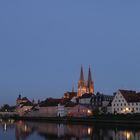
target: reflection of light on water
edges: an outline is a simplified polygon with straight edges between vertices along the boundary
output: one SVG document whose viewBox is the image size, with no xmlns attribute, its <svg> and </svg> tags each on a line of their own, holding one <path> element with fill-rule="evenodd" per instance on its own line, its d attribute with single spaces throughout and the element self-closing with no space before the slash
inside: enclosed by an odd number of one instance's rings
<svg viewBox="0 0 140 140">
<path fill-rule="evenodd" d="M 133 134 L 131 132 L 125 131 L 122 133 L 124 138 L 127 140 L 131 140 Z"/>
<path fill-rule="evenodd" d="M 92 129 L 90 128 L 88 128 L 88 134 L 90 135 L 92 131 Z"/>
<path fill-rule="evenodd" d="M 14 123 L 14 120 L 12 118 L 11 123 Z"/>
<path fill-rule="evenodd" d="M 25 125 L 24 127 L 25 133 L 27 130 L 27 125 Z"/>
<path fill-rule="evenodd" d="M 13 122 L 14 124 L 14 120 L 13 119 L 9 119 L 8 122 L 12 124 Z"/>
<path fill-rule="evenodd" d="M 126 132 L 126 136 L 127 140 L 129 140 L 131 137 L 131 133 L 130 132 Z"/>
<path fill-rule="evenodd" d="M 4 127 L 4 131 L 8 130 L 7 129 L 7 124 L 5 122 Z"/>
</svg>

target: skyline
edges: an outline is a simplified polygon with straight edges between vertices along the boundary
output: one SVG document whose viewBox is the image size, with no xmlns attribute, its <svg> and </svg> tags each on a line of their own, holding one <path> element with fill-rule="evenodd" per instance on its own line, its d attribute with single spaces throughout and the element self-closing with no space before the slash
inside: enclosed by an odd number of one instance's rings
<svg viewBox="0 0 140 140">
<path fill-rule="evenodd" d="M 95 91 L 103 92 L 107 94 L 111 94 L 119 89 L 128 89 L 140 91 L 140 81 L 139 77 L 140 67 L 139 61 L 140 43 L 139 36 L 140 38 L 140 21 L 139 17 L 140 9 L 140 1 L 123 1 L 91 1 L 87 2 L 81 0 L 77 1 L 54 1 L 56 2 L 48 1 L 40 1 L 34 0 L 28 1 L 17 1 L 13 2 L 9 0 L 0 2 L 0 68 L 0 105 L 5 103 L 14 104 L 19 94 L 29 97 L 29 99 L 40 99 L 42 100 L 48 97 L 62 97 L 65 91 L 71 91 L 72 87 L 77 90 L 81 64 L 83 65 L 85 80 L 87 78 L 89 64 L 90 66 L 95 87 Z"/>
</svg>

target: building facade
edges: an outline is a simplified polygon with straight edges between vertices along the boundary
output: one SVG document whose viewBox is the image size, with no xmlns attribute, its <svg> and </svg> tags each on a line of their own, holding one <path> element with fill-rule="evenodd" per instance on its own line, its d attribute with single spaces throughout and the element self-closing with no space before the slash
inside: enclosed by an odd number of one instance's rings
<svg viewBox="0 0 140 140">
<path fill-rule="evenodd" d="M 108 95 L 102 94 L 98 92 L 98 94 L 97 92 L 95 96 L 95 93 L 91 98 L 91 103 L 93 110 L 94 110 L 98 109 L 99 111 L 99 113 L 106 113 L 104 114 L 108 113 L 112 113 L 111 107 L 111 103 L 113 99 L 113 96 L 112 95 Z"/>
<path fill-rule="evenodd" d="M 81 67 L 80 78 L 78 82 L 78 86 L 77 95 L 79 97 L 86 93 L 94 93 L 94 84 L 92 78 L 91 70 L 89 66 L 88 76 L 88 80 L 87 83 L 84 79 L 83 67 Z"/>
<path fill-rule="evenodd" d="M 112 113 L 117 114 L 126 114 L 130 113 L 132 114 L 136 113 L 140 113 L 140 93 L 136 93 L 136 91 L 124 90 L 118 90 L 115 95 L 112 102 Z"/>
</svg>

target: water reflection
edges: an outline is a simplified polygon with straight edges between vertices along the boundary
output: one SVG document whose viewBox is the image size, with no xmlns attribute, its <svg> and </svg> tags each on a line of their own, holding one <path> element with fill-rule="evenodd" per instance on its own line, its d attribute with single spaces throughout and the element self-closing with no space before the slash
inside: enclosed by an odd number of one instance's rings
<svg viewBox="0 0 140 140">
<path fill-rule="evenodd" d="M 36 139 L 39 140 L 45 139 L 48 140 L 140 140 L 140 127 L 134 128 L 136 127 L 121 127 L 115 126 L 117 127 L 111 126 L 105 126 L 97 124 L 91 125 L 70 124 L 61 124 L 63 123 L 58 124 L 54 123 L 34 122 L 19 121 L 15 122 L 12 120 L 8 121 L 4 121 L 0 120 L 0 133 L 10 133 L 10 130 L 15 130 L 15 133 L 12 133 L 15 139 L 16 140 L 23 140 L 21 139 L 28 140 L 26 139 L 34 140 L 34 138 L 30 137 L 35 134 L 37 135 L 35 136 L 41 136 Z M 0 139 L 4 139 L 3 138 L 0 134 Z M 8 132 L 6 131 L 9 130 Z M 7 139 L 10 140 L 12 139 Z"/>
</svg>

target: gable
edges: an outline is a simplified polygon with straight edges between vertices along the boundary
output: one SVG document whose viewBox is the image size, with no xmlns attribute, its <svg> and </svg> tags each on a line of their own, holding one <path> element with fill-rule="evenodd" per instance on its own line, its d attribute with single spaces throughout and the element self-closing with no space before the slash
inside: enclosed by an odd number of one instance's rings
<svg viewBox="0 0 140 140">
<path fill-rule="evenodd" d="M 127 102 L 123 95 L 122 96 L 121 92 L 118 91 L 114 97 L 112 103 L 115 104 L 113 103 L 123 102 Z"/>
</svg>

